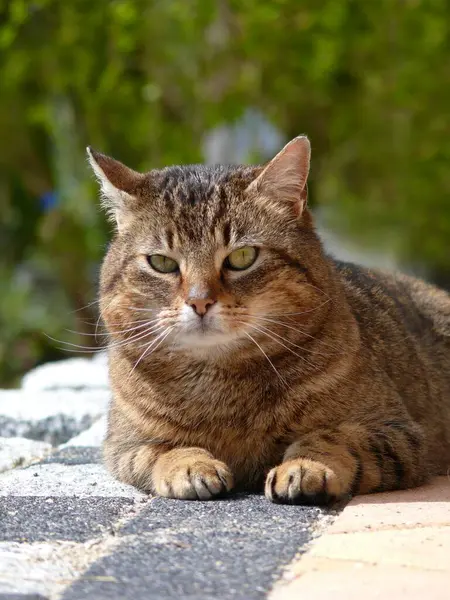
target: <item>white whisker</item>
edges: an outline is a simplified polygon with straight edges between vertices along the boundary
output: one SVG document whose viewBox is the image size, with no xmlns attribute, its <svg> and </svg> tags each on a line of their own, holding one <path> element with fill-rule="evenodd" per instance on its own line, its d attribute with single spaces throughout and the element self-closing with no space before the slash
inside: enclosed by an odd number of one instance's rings
<svg viewBox="0 0 450 600">
<path fill-rule="evenodd" d="M 314 285 L 308 282 L 305 282 L 302 284 L 313 288 L 321 293 L 329 299 L 331 300 L 331 299 L 325 291 Z"/>
<path fill-rule="evenodd" d="M 108 328 L 114 326 L 120 326 L 124 324 L 124 322 L 112 322 L 108 321 L 107 325 L 103 324 L 99 324 L 100 329 L 101 328 Z M 131 321 L 125 322 L 126 323 L 131 324 L 140 323 L 144 323 L 149 322 L 147 318 L 143 319 L 138 319 Z M 81 321 L 81 322 L 93 327 L 95 324 L 95 322 L 83 321 Z M 85 332 L 75 332 L 83 334 Z"/>
<path fill-rule="evenodd" d="M 309 348 L 301 346 L 282 336 L 274 332 L 263 325 L 259 326 L 263 327 L 284 341 L 301 350 L 305 352 L 309 352 L 310 354 L 314 354 L 326 358 L 332 354 L 324 354 L 320 352 L 315 348 Z M 269 319 L 264 319 L 260 317 L 253 316 L 251 317 L 259 320 L 261 319 L 265 321 L 269 321 L 276 324 L 285 325 Z M 287 327 L 295 331 L 307 335 L 302 331 L 292 327 Z M 324 343 L 319 339 L 318 339 L 313 336 L 310 337 L 315 340 L 319 343 Z"/>
<path fill-rule="evenodd" d="M 268 316 L 278 317 L 293 316 L 299 316 L 305 314 L 307 314 L 313 312 L 318 309 L 330 302 L 331 302 L 331 298 L 328 298 L 328 299 L 317 306 L 311 309 L 299 312 L 288 313 L 278 314 L 274 314 L 268 313 Z"/>
<path fill-rule="evenodd" d="M 304 331 L 303 330 L 284 323 L 280 321 L 258 316 L 256 315 L 252 315 L 252 318 L 259 320 L 267 321 L 287 328 L 316 341 L 324 346 L 330 347 L 332 349 L 336 351 L 341 351 L 338 348 Z M 304 348 L 297 346 L 297 347 L 307 351 L 312 352 L 312 350 Z"/>
<path fill-rule="evenodd" d="M 299 354 L 295 352 L 285 344 L 279 341 L 277 338 L 284 339 L 279 336 L 270 330 L 266 328 L 261 326 L 261 328 L 249 323 L 244 323 L 247 325 L 258 331 L 259 331 L 279 344 L 294 355 L 299 358 L 307 364 L 312 367 L 316 366 L 315 365 Z M 243 323 L 245 322 L 240 322 Z"/>
<path fill-rule="evenodd" d="M 97 335 L 98 327 L 102 316 L 101 307 L 99 313 L 96 323 L 95 330 L 95 339 L 97 342 Z M 114 296 L 105 308 L 108 309 L 114 301 Z"/>
<path fill-rule="evenodd" d="M 245 335 L 256 345 L 265 357 L 277 375 L 284 385 L 289 386 L 285 379 L 282 377 L 269 357 L 263 349 L 258 343 L 249 333 L 244 331 Z"/>
<path fill-rule="evenodd" d="M 157 325 L 148 330 L 143 332 L 141 331 L 136 334 L 129 337 L 122 341 L 96 348 L 97 351 L 109 349 L 127 345 L 133 342 L 143 339 L 149 335 L 160 329 L 161 325 Z M 88 351 L 92 350 L 92 346 L 84 346 L 64 341 L 65 340 L 58 340 L 46 334 L 43 334 L 50 339 L 55 342 L 64 344 L 71 347 L 79 349 Z"/>
<path fill-rule="evenodd" d="M 87 309 L 96 304 L 99 304 L 101 300 L 102 299 L 98 299 L 94 301 L 93 301 L 82 307 L 69 312 L 69 314 L 74 314 L 78 312 L 80 312 Z"/>
<path fill-rule="evenodd" d="M 66 348 L 58 346 L 54 346 L 55 348 L 64 352 L 71 353 L 71 354 L 75 353 L 84 354 L 82 355 L 91 354 L 99 354 L 105 351 L 105 348 L 98 348 L 86 347 L 86 349 L 81 349 Z M 58 340 L 53 340 L 56 341 Z"/>
<path fill-rule="evenodd" d="M 167 328 L 160 334 L 154 340 L 148 344 L 146 349 L 141 355 L 133 367 L 129 374 L 128 379 L 129 379 L 136 368 L 141 361 L 147 354 L 148 351 L 151 350 L 150 354 L 154 352 L 163 342 L 171 332 L 175 326 L 172 326 Z M 160 340 L 156 346 L 152 346 L 159 340 Z"/>
<path fill-rule="evenodd" d="M 96 333 L 87 333 L 68 329 L 64 330 L 70 333 L 79 334 L 83 336 L 89 336 L 96 337 L 99 335 L 105 336 L 109 334 L 119 335 L 125 333 L 139 329 L 141 329 L 157 321 L 159 319 L 155 319 L 151 321 L 146 320 L 143 320 L 142 324 L 127 329 L 121 330 L 112 330 L 108 329 L 107 333 L 100 334 Z"/>
</svg>

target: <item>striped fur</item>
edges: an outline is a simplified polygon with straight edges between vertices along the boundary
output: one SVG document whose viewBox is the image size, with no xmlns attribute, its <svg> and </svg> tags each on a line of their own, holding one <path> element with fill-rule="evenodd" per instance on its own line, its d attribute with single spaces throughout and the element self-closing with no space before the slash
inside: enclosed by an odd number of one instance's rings
<svg viewBox="0 0 450 600">
<path fill-rule="evenodd" d="M 208 499 L 234 489 L 265 490 L 266 496 L 274 502 L 320 504 L 352 495 L 419 486 L 432 474 L 446 473 L 450 465 L 450 297 L 445 292 L 403 275 L 388 274 L 336 261 L 324 254 L 307 209 L 303 209 L 304 193 L 298 206 L 264 190 L 264 183 L 251 185 L 265 171 L 258 167 L 174 167 L 141 175 L 130 183 L 115 175 L 114 161 L 93 153 L 102 174 L 128 198 L 122 226 L 111 244 L 103 264 L 101 280 L 101 312 L 110 333 L 110 371 L 113 396 L 104 455 L 107 466 L 116 477 L 143 490 L 175 498 Z M 234 342 L 204 349 L 179 344 L 180 318 L 188 292 L 194 285 L 206 287 L 220 306 L 220 318 Z M 261 247 L 261 259 L 253 270 L 239 276 L 222 272 L 220 264 L 234 247 L 249 244 Z M 142 256 L 157 249 L 181 258 L 179 276 L 158 276 L 145 267 Z M 142 343 L 157 341 L 158 329 L 143 341 L 126 332 L 147 313 L 160 326 L 174 328 L 144 357 Z M 303 172 L 298 184 L 284 181 L 282 190 L 298 190 L 306 178 Z M 272 188 L 277 174 L 269 171 Z"/>
</svg>

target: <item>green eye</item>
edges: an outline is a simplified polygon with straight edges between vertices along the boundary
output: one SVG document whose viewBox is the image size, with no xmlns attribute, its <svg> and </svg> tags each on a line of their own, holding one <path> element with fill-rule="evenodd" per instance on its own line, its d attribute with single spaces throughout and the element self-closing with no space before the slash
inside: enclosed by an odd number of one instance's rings
<svg viewBox="0 0 450 600">
<path fill-rule="evenodd" d="M 147 256 L 147 260 L 151 267 L 157 271 L 163 273 L 173 273 L 178 271 L 179 267 L 178 263 L 174 260 L 164 255 L 155 254 Z"/>
<path fill-rule="evenodd" d="M 244 270 L 250 267 L 255 261 L 258 255 L 258 249 L 250 246 L 246 246 L 233 251 L 228 256 L 225 260 L 224 264 L 226 268 L 233 270 Z"/>
</svg>

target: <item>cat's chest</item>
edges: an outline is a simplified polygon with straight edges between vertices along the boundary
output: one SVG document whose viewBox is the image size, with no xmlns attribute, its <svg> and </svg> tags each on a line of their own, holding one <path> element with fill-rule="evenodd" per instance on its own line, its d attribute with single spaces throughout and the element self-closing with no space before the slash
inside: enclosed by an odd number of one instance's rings
<svg viewBox="0 0 450 600">
<path fill-rule="evenodd" d="M 226 429 L 244 431 L 250 435 L 252 431 L 264 432 L 272 429 L 275 422 L 280 420 L 279 410 L 288 400 L 284 391 L 261 378 L 239 377 L 228 376 L 221 373 L 217 376 L 214 372 L 202 374 L 199 378 L 186 377 L 176 381 L 168 381 L 166 386 L 157 390 L 156 402 L 160 405 L 163 412 L 171 411 L 172 417 L 181 424 L 188 426 Z"/>
<path fill-rule="evenodd" d="M 248 381 L 245 377 L 234 381 L 217 381 L 210 380 L 182 386 L 168 385 L 164 395 L 153 398 L 151 411 L 154 415 L 153 425 L 157 431 L 157 437 L 170 440 L 179 445 L 201 447 L 209 451 L 218 459 L 223 461 L 232 468 L 237 477 L 249 478 L 252 472 L 256 476 L 280 461 L 288 444 L 293 425 L 298 420 L 288 398 L 277 389 L 268 385 L 263 381 Z"/>
</svg>

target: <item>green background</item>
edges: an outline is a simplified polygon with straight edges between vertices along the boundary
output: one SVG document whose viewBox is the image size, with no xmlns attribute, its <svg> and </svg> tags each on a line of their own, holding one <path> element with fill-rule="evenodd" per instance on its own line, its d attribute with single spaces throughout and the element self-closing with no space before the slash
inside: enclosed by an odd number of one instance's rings
<svg viewBox="0 0 450 600">
<path fill-rule="evenodd" d="M 98 206 L 96 185 L 86 164 L 85 147 L 88 143 L 137 169 L 204 160 L 201 139 L 216 126 L 236 123 L 249 108 L 260 111 L 282 134 L 284 140 L 306 132 L 312 140 L 313 164 L 310 189 L 312 205 L 327 216 L 327 226 L 363 247 L 394 254 L 402 266 L 450 288 L 450 0 L 121 0 L 0 0 L 0 386 L 16 385 L 19 376 L 35 364 L 68 355 L 46 336 L 90 346 L 96 317 L 96 276 L 110 231 Z"/>
</svg>

